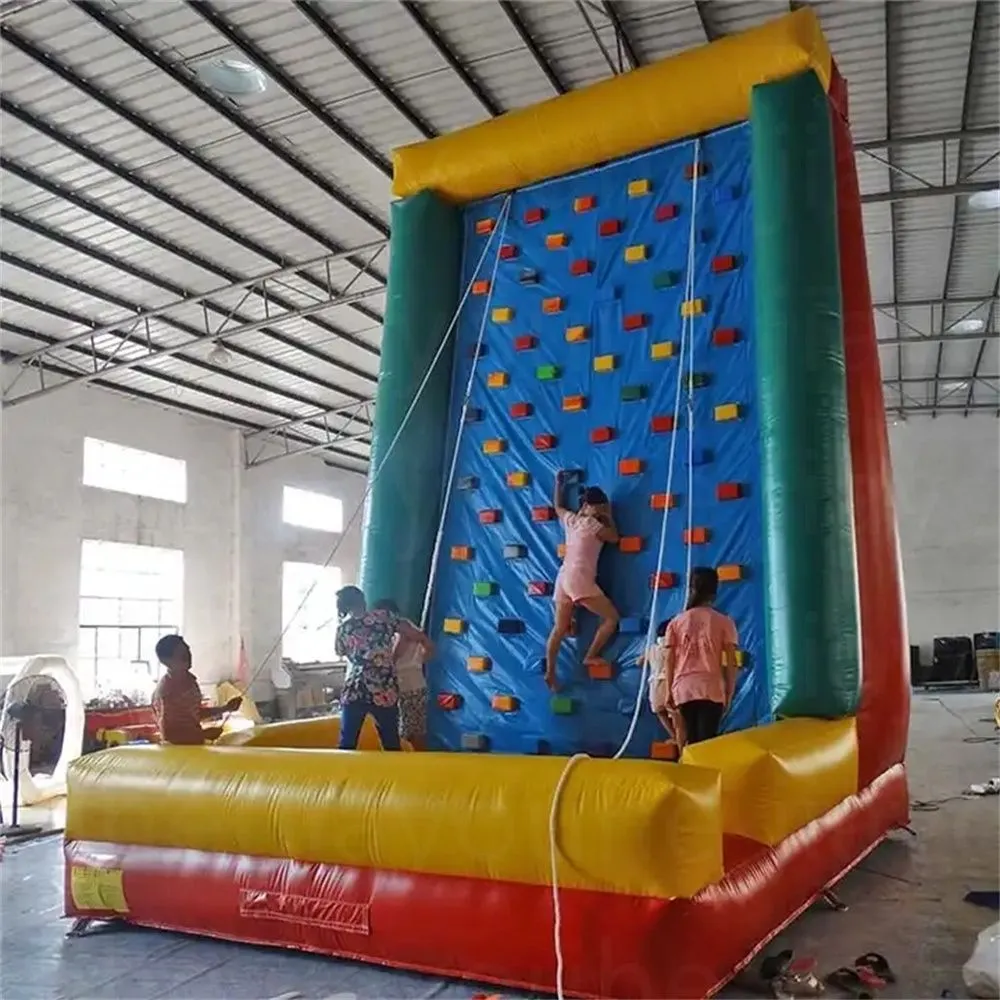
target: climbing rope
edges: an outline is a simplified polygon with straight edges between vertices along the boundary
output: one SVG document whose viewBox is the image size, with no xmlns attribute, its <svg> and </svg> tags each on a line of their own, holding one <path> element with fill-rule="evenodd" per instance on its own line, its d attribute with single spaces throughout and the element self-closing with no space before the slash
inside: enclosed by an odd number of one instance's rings
<svg viewBox="0 0 1000 1000">
<path fill-rule="evenodd" d="M 435 537 L 431 561 L 420 620 L 420 629 L 426 632 L 435 579 L 458 460 L 461 442 L 464 432 L 468 410 L 478 366 L 497 275 L 500 258 L 500 250 L 506 230 L 511 199 L 509 194 L 505 199 L 501 208 L 497 229 L 500 235 L 494 259 L 488 293 L 484 306 L 467 382 L 462 402 L 456 437 L 445 487 L 441 513 Z M 482 263 L 482 257 L 477 269 Z"/>
<path fill-rule="evenodd" d="M 498 257 L 501 241 L 498 227 L 490 235 L 480 255 L 473 273 L 447 326 L 436 350 L 393 437 L 380 461 L 372 471 L 365 489 L 351 515 L 347 520 L 340 535 L 322 564 L 321 569 L 327 568 L 332 562 L 351 529 L 361 515 L 365 504 L 387 462 L 393 453 L 446 347 L 492 245 L 496 244 Z M 307 590 L 282 630 L 246 683 L 242 693 L 247 696 L 252 685 L 281 645 L 285 636 L 318 584 L 318 577 Z M 504 200 L 502 211 L 506 213 L 509 209 L 511 197 L 508 193 Z M 331 618 L 318 627 L 323 629 L 335 619 Z"/>
<path fill-rule="evenodd" d="M 693 393 L 694 338 L 692 328 L 693 316 L 682 315 L 678 378 L 675 393 L 672 430 L 669 447 L 665 502 L 661 524 L 649 618 L 645 640 L 644 653 L 652 644 L 655 636 L 657 600 L 660 588 L 660 576 L 665 552 L 675 463 L 678 420 L 681 408 L 682 389 L 685 383 L 684 360 L 688 356 L 687 413 L 688 492 L 686 496 L 688 533 L 693 525 L 693 442 L 694 438 Z M 562 919 L 558 880 L 558 842 L 557 833 L 558 813 L 561 796 L 571 771 L 579 761 L 589 758 L 582 752 L 569 758 L 554 788 L 549 815 L 549 838 L 551 885 L 553 908 L 553 939 L 556 964 L 556 995 L 559 1000 L 564 1000 L 564 975 L 565 965 L 561 937 Z M 685 294 L 684 302 L 693 299 L 698 182 L 701 140 L 695 139 Z M 626 736 L 611 759 L 618 760 L 623 756 L 633 737 L 646 693 L 649 658 L 643 656 L 635 703 Z M 692 546 L 687 544 L 685 586 L 689 585 L 693 558 Z"/>
</svg>

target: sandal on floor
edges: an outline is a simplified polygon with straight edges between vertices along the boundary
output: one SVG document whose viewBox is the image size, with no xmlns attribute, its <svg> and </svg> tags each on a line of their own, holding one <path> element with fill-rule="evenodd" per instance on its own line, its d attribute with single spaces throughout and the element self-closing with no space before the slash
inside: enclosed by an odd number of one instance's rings
<svg viewBox="0 0 1000 1000">
<path fill-rule="evenodd" d="M 813 958 L 788 959 L 783 970 L 771 981 L 772 995 L 780 1000 L 798 1000 L 798 998 L 813 998 L 822 995 L 825 991 L 824 985 L 813 972 L 817 961 Z"/>
<path fill-rule="evenodd" d="M 868 968 L 880 979 L 888 983 L 896 983 L 896 976 L 887 959 L 879 953 L 869 952 L 857 958 L 854 964 L 856 968 Z"/>
<path fill-rule="evenodd" d="M 885 987 L 886 982 L 874 974 L 870 968 L 861 966 L 856 968 L 842 967 L 829 974 L 825 977 L 828 985 L 854 996 L 858 1000 L 874 1000 L 879 990 Z"/>
</svg>

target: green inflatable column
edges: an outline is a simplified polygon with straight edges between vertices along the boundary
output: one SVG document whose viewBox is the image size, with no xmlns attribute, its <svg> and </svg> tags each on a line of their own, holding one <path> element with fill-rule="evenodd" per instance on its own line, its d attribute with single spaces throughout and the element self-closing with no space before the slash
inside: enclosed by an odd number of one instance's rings
<svg viewBox="0 0 1000 1000">
<path fill-rule="evenodd" d="M 837 717 L 854 713 L 858 701 L 860 656 L 856 568 L 837 228 L 834 149 L 827 98 L 815 74 L 811 73 L 753 88 L 751 102 L 756 331 L 763 468 L 762 499 L 764 508 L 766 609 L 773 710 L 777 716 Z"/>
<path fill-rule="evenodd" d="M 405 615 L 417 619 L 421 610 L 439 518 L 454 342 L 454 330 L 408 420 L 400 433 L 406 415 L 458 306 L 463 213 L 428 191 L 392 204 L 389 272 L 369 476 L 371 488 L 363 523 L 361 585 L 369 602 L 388 597 L 396 599 Z"/>
</svg>

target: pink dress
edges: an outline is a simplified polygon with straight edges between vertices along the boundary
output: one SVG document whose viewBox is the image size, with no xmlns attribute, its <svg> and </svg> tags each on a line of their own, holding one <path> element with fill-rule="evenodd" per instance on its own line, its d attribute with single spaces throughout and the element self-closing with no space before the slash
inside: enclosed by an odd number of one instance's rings
<svg viewBox="0 0 1000 1000">
<path fill-rule="evenodd" d="M 585 599 L 604 596 L 596 581 L 597 563 L 603 543 L 599 537 L 602 527 L 598 519 L 571 512 L 565 512 L 561 517 L 565 533 L 566 543 L 565 555 L 555 583 L 555 600 L 578 602 Z"/>
<path fill-rule="evenodd" d="M 724 676 L 722 666 L 724 649 L 736 646 L 738 640 L 736 627 L 732 619 L 710 607 L 702 606 L 686 611 L 674 618 L 667 627 L 666 644 L 674 652 L 674 669 L 672 691 L 674 703 L 678 705 L 693 701 L 704 700 L 724 704 L 726 699 Z"/>
</svg>

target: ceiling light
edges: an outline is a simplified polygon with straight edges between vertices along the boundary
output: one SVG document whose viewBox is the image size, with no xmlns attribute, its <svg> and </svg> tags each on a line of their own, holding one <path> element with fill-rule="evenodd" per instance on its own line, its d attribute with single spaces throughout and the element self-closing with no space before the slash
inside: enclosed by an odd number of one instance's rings
<svg viewBox="0 0 1000 1000">
<path fill-rule="evenodd" d="M 958 333 L 975 333 L 983 330 L 985 323 L 982 319 L 974 318 L 966 318 L 949 325 L 948 331 Z"/>
<path fill-rule="evenodd" d="M 208 356 L 208 361 L 212 364 L 221 367 L 227 367 L 230 363 L 232 359 L 232 354 L 222 343 L 216 343 L 212 348 Z"/>
<path fill-rule="evenodd" d="M 947 392 L 956 392 L 968 388 L 969 384 L 967 380 L 956 380 L 952 381 L 942 381 L 940 388 Z"/>
<path fill-rule="evenodd" d="M 223 95 L 235 98 L 252 96 L 265 92 L 267 85 L 267 78 L 262 71 L 252 64 L 236 58 L 216 56 L 202 61 L 194 66 L 196 73 L 203 82 Z"/>
<path fill-rule="evenodd" d="M 969 197 L 968 202 L 969 207 L 973 209 L 984 210 L 995 209 L 1000 208 L 1000 187 L 995 189 L 976 192 Z"/>
</svg>

